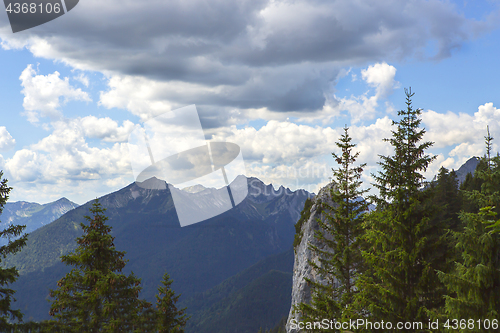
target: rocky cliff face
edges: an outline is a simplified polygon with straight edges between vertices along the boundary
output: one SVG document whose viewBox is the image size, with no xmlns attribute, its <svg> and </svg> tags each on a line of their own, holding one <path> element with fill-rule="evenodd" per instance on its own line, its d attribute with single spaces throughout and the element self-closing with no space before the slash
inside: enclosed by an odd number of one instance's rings
<svg viewBox="0 0 500 333">
<path fill-rule="evenodd" d="M 301 219 L 298 223 L 303 223 L 295 243 L 295 257 L 293 275 L 293 280 L 291 308 L 286 327 L 286 333 L 296 333 L 300 330 L 292 329 L 290 323 L 291 319 L 301 320 L 300 314 L 295 312 L 295 306 L 301 303 L 309 303 L 311 300 L 311 290 L 305 278 L 318 282 L 322 281 L 321 277 L 316 274 L 309 263 L 311 261 L 318 263 L 319 259 L 316 253 L 312 252 L 309 247 L 309 243 L 315 245 L 322 249 L 324 249 L 317 241 L 314 235 L 319 228 L 318 219 L 325 220 L 322 206 L 325 202 L 331 205 L 333 204 L 329 194 L 331 189 L 334 185 L 331 183 L 319 191 L 319 194 L 314 198 L 308 211 L 303 212 Z"/>
<path fill-rule="evenodd" d="M 456 171 L 457 178 L 459 182 L 459 184 L 463 183 L 468 173 L 470 173 L 474 174 L 476 168 L 479 163 L 480 158 L 476 157 L 472 157 Z"/>
</svg>

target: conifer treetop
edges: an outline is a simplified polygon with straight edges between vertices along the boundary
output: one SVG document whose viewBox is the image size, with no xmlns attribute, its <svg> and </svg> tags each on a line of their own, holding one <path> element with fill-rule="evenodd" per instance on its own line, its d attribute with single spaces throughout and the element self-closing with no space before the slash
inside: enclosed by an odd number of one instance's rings
<svg viewBox="0 0 500 333">
<path fill-rule="evenodd" d="M 394 149 L 394 155 L 390 156 L 378 155 L 382 159 L 378 163 L 381 167 L 382 171 L 372 175 L 376 181 L 373 185 L 380 191 L 380 199 L 387 200 L 392 200 L 398 198 L 409 197 L 421 189 L 424 184 L 424 177 L 421 172 L 425 172 L 430 164 L 437 157 L 428 155 L 424 152 L 434 144 L 429 141 L 421 142 L 424 135 L 426 133 L 425 128 L 420 128 L 422 108 L 412 108 L 412 98 L 414 95 L 410 88 L 405 90 L 407 108 L 402 110 L 398 111 L 399 121 L 392 121 L 392 126 L 397 125 L 397 130 L 391 130 L 392 138 L 385 138 L 384 141 L 389 142 Z M 375 198 L 375 201 L 381 202 Z"/>
<path fill-rule="evenodd" d="M 83 216 L 88 221 L 88 225 L 81 223 L 84 234 L 76 240 L 79 246 L 73 254 L 66 255 L 61 257 L 63 262 L 81 269 L 91 271 L 96 270 L 104 273 L 109 272 L 121 272 L 128 261 L 124 260 L 125 251 L 117 251 L 114 245 L 114 237 L 110 235 L 111 229 L 105 222 L 109 219 L 104 213 L 106 209 L 102 207 L 97 198 L 93 203 L 90 211 L 93 216 Z"/>
<path fill-rule="evenodd" d="M 157 305 L 156 306 L 158 310 L 157 329 L 159 333 L 164 333 L 177 332 L 182 333 L 189 317 L 185 314 L 186 308 L 178 309 L 176 303 L 178 302 L 180 295 L 176 295 L 174 291 L 170 288 L 173 282 L 168 273 L 165 273 L 161 282 L 161 284 L 158 288 L 158 293 L 156 296 Z"/>
<path fill-rule="evenodd" d="M 84 234 L 76 240 L 78 247 L 71 253 L 61 257 L 63 262 L 75 267 L 57 282 L 58 289 L 50 291 L 51 301 L 50 315 L 55 317 L 56 321 L 52 321 L 56 328 L 66 332 L 137 332 L 148 331 L 146 327 L 152 328 L 153 320 L 149 310 L 152 304 L 138 298 L 141 288 L 140 284 L 141 280 L 132 273 L 128 275 L 121 273 L 126 263 L 124 259 L 125 252 L 117 251 L 114 245 L 114 238 L 110 235 L 111 227 L 106 224 L 107 218 L 104 214 L 104 210 L 96 198 L 90 209 L 92 216 L 84 216 L 89 225 L 81 223 Z"/>
</svg>

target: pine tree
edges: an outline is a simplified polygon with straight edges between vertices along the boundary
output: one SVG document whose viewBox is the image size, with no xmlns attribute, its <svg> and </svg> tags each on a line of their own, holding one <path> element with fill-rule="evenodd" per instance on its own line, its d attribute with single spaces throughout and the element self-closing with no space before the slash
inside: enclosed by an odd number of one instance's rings
<svg viewBox="0 0 500 333">
<path fill-rule="evenodd" d="M 51 302 L 50 314 L 57 320 L 52 322 L 55 327 L 66 332 L 145 332 L 151 325 L 150 318 L 141 314 L 152 305 L 137 298 L 141 289 L 140 280 L 132 273 L 127 276 L 121 272 L 127 263 L 124 259 L 125 252 L 117 251 L 114 245 L 114 238 L 110 234 L 112 228 L 105 224 L 107 218 L 104 214 L 104 210 L 96 198 L 90 210 L 92 217 L 84 216 L 89 225 L 81 223 L 84 235 L 76 239 L 78 246 L 72 253 L 62 256 L 62 263 L 76 267 L 57 282 L 58 290 L 50 290 Z"/>
<path fill-rule="evenodd" d="M 16 281 L 19 274 L 18 270 L 14 267 L 6 268 L 0 267 L 0 331 L 4 332 L 9 331 L 12 326 L 11 321 L 13 320 L 22 321 L 22 313 L 18 310 L 12 310 L 11 305 L 15 291 L 9 288 L 8 285 Z M 22 225 L 10 225 L 10 226 L 1 231 L 0 232 L 0 237 L 8 239 L 8 244 L 0 247 L 0 260 L 10 254 L 14 254 L 20 251 L 22 247 L 26 244 L 27 238 L 27 234 L 21 235 L 26 226 Z M 8 181 L 3 176 L 3 172 L 0 171 L 0 215 L 2 212 L 4 206 L 8 199 L 8 195 L 13 188 L 7 185 Z M 12 238 L 18 238 L 13 240 Z"/>
<path fill-rule="evenodd" d="M 500 234 L 497 229 L 498 221 L 495 222 L 496 213 L 493 208 L 500 203 L 500 157 L 491 157 L 491 141 L 493 140 L 488 131 L 486 138 L 487 154 L 482 160 L 486 168 L 482 170 L 476 170 L 476 176 L 482 180 L 481 190 L 466 191 L 465 197 L 479 207 L 478 211 L 469 212 L 461 211 L 460 218 L 464 226 L 463 230 L 454 233 L 457 248 L 460 252 L 461 258 L 456 264 L 454 273 L 439 272 L 439 276 L 449 289 L 449 293 L 446 297 L 445 313 L 447 318 L 464 318 L 477 320 L 498 319 L 500 312 Z M 476 323 L 476 331 L 484 332 L 489 331 L 483 328 L 479 329 Z M 462 328 L 461 332 L 468 331 Z"/>
<path fill-rule="evenodd" d="M 389 142 L 394 150 L 394 156 L 380 156 L 381 171 L 374 175 L 375 182 L 374 186 L 379 190 L 379 197 L 371 197 L 377 205 L 376 210 L 367 216 L 365 224 L 365 235 L 366 247 L 362 253 L 368 269 L 357 281 L 357 288 L 361 291 L 355 301 L 357 305 L 371 321 L 410 322 L 419 321 L 427 323 L 431 311 L 439 307 L 442 303 L 444 288 L 438 279 L 435 270 L 446 264 L 446 252 L 439 250 L 445 246 L 445 236 L 446 226 L 439 221 L 433 222 L 432 218 L 436 212 L 436 207 L 432 204 L 433 191 L 424 191 L 425 183 L 423 173 L 434 159 L 424 152 L 432 146 L 433 142 L 421 142 L 426 129 L 420 129 L 420 120 L 421 109 L 412 109 L 412 91 L 405 90 L 407 108 L 398 112 L 399 121 L 393 121 L 393 125 L 397 125 L 397 129 L 392 131 L 392 138 L 384 140 Z M 414 332 L 419 330 L 407 330 L 407 332 Z"/>
<path fill-rule="evenodd" d="M 180 295 L 175 295 L 175 292 L 171 288 L 172 281 L 168 273 L 165 273 L 161 282 L 162 285 L 158 288 L 158 295 L 156 295 L 157 305 L 157 311 L 156 328 L 159 333 L 172 333 L 176 332 L 183 333 L 188 319 L 189 319 L 185 313 L 186 308 L 178 310 L 176 304 L 178 302 Z"/>
<path fill-rule="evenodd" d="M 320 321 L 325 318 L 334 318 L 341 321 L 348 320 L 356 316 L 352 307 L 353 300 L 356 293 L 355 282 L 362 270 L 362 261 L 360 249 L 360 239 L 363 230 L 362 226 L 363 214 L 368 208 L 368 204 L 361 196 L 369 190 L 360 190 L 361 183 L 360 179 L 365 165 L 353 166 L 360 152 L 353 154 L 352 150 L 356 145 L 351 143 L 352 139 L 348 133 L 348 128 L 344 127 L 344 133 L 336 144 L 341 150 L 341 155 L 331 154 L 339 165 L 339 169 L 332 169 L 335 186 L 331 187 L 330 193 L 333 205 L 324 204 L 323 212 L 328 212 L 323 220 L 317 220 L 321 230 L 316 231 L 315 237 L 321 246 L 310 245 L 311 250 L 318 254 L 319 263 L 311 261 L 309 263 L 319 276 L 323 277 L 326 284 L 317 281 L 307 280 L 311 286 L 312 296 L 311 304 L 301 303 L 298 308 L 304 321 Z"/>
<path fill-rule="evenodd" d="M 450 229 L 456 231 L 459 226 L 460 222 L 458 215 L 461 209 L 461 200 L 459 192 L 458 180 L 455 171 L 450 171 L 443 167 L 441 167 L 438 174 L 437 179 L 433 184 L 432 188 L 435 190 L 434 196 L 435 198 L 434 202 L 440 209 L 439 214 L 435 217 L 446 223 Z"/>
<path fill-rule="evenodd" d="M 477 213 L 479 211 L 479 207 L 476 201 L 472 200 L 469 200 L 468 196 L 464 194 L 474 191 L 480 192 L 484 181 L 481 177 L 478 176 L 480 173 L 486 171 L 487 167 L 486 158 L 480 158 L 478 163 L 475 169 L 474 173 L 468 173 L 464 181 L 460 186 L 461 207 L 461 211 Z"/>
<path fill-rule="evenodd" d="M 454 264 L 459 255 L 456 250 L 455 244 L 452 233 L 462 229 L 462 225 L 459 218 L 459 213 L 462 207 L 462 199 L 459 191 L 458 180 L 455 171 L 450 171 L 441 166 L 436 180 L 425 191 L 434 192 L 429 195 L 433 197 L 433 202 L 437 208 L 437 212 L 431 219 L 431 224 L 440 225 L 447 230 L 444 245 L 435 250 L 437 255 L 444 259 L 440 268 L 443 271 L 449 272 L 453 270 Z"/>
<path fill-rule="evenodd" d="M 497 216 L 500 209 L 500 176 L 499 172 L 500 164 L 499 165 L 500 157 L 497 152 L 497 157 L 491 157 L 492 143 L 493 137 L 491 137 L 488 126 L 487 131 L 487 135 L 485 138 L 487 152 L 485 157 L 486 161 L 486 170 L 478 173 L 479 178 L 483 180 L 482 191 L 473 192 L 474 200 L 482 207 L 480 210 L 480 215 L 486 218 L 484 222 L 491 231 L 493 233 L 500 233 L 500 220 L 495 221 L 495 217 Z"/>
</svg>

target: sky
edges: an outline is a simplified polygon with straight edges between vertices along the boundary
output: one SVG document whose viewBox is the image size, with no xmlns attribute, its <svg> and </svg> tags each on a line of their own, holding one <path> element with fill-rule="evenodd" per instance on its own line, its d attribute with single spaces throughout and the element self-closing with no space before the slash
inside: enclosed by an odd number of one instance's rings
<svg viewBox="0 0 500 333">
<path fill-rule="evenodd" d="M 127 0 L 82 0 L 70 12 L 52 21 L 25 31 L 12 33 L 6 12 L 0 13 L 0 120 L 0 166 L 11 187 L 10 201 L 50 202 L 65 197 L 79 204 L 122 188 L 134 181 L 128 143 L 129 133 L 153 118 L 189 105 L 196 105 L 206 141 L 235 143 L 240 146 L 247 176 L 253 176 L 273 185 L 316 192 L 330 181 L 332 167 L 337 167 L 330 153 L 339 152 L 335 144 L 346 125 L 359 153 L 358 163 L 367 163 L 363 177 L 364 186 L 369 187 L 381 155 L 391 155 L 391 147 L 382 139 L 391 137 L 392 120 L 397 120 L 397 111 L 405 108 L 405 88 L 412 87 L 414 108 L 422 108 L 422 126 L 427 130 L 424 139 L 435 143 L 427 153 L 438 156 L 424 174 L 430 180 L 441 166 L 455 170 L 472 156 L 483 156 L 485 131 L 488 125 L 497 151 L 500 137 L 500 44 L 500 1 L 390 0 L 170 0 L 131 1 Z"/>
</svg>

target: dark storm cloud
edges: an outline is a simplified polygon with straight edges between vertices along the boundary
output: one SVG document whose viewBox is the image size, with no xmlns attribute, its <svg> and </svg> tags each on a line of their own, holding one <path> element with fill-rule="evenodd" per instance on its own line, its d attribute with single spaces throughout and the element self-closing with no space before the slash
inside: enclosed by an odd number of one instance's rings
<svg viewBox="0 0 500 333">
<path fill-rule="evenodd" d="M 214 1 L 196 0 L 158 1 L 86 0 L 66 15 L 54 21 L 19 34 L 2 33 L 3 40 L 13 44 L 17 41 L 28 41 L 30 49 L 37 55 L 62 60 L 75 67 L 106 72 L 112 75 L 133 75 L 164 82 L 184 82 L 218 89 L 200 91 L 166 91 L 158 94 L 175 104 L 195 104 L 225 108 L 267 108 L 274 111 L 315 111 L 323 107 L 328 90 L 341 67 L 363 65 L 369 62 L 400 60 L 412 56 L 439 59 L 448 56 L 465 42 L 481 33 L 493 28 L 493 16 L 480 23 L 466 18 L 448 1 L 425 0 L 405 1 L 395 0 L 373 1 L 329 0 L 319 1 L 219 0 Z M 37 38 L 44 38 L 51 48 L 37 47 Z M 430 43 L 437 46 L 433 54 L 427 54 Z"/>
</svg>

